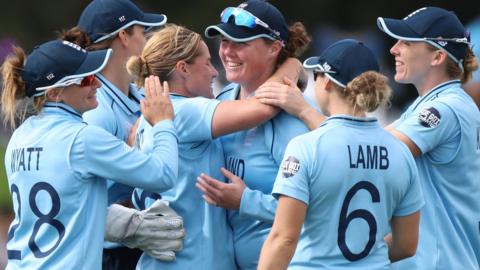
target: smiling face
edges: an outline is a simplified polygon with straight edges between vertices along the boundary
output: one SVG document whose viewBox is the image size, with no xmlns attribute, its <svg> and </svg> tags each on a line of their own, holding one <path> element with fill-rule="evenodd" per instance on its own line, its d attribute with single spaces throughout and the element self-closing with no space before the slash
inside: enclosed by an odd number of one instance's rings
<svg viewBox="0 0 480 270">
<path fill-rule="evenodd" d="M 60 100 L 74 109 L 80 114 L 93 109 L 98 106 L 96 95 L 97 88 L 101 86 L 100 82 L 96 79 L 90 83 L 92 84 L 82 87 L 78 85 L 71 85 L 64 88 L 60 93 L 56 100 Z"/>
<path fill-rule="evenodd" d="M 190 75 L 186 80 L 185 85 L 187 92 L 192 96 L 201 96 L 209 98 L 213 98 L 212 87 L 213 80 L 218 74 L 217 70 L 213 66 L 211 62 L 211 56 L 208 49 L 207 45 L 202 41 L 199 45 L 199 54 L 193 59 L 192 63 L 187 64 L 187 68 Z"/>
<path fill-rule="evenodd" d="M 435 51 L 430 49 L 428 44 L 424 42 L 413 42 L 400 40 L 390 49 L 390 53 L 395 57 L 395 68 L 396 72 L 394 78 L 397 83 L 411 83 L 415 85 L 421 85 L 423 80 L 425 80 L 427 74 L 435 57 Z"/>
<path fill-rule="evenodd" d="M 228 81 L 238 83 L 246 90 L 250 92 L 255 90 L 270 77 L 274 69 L 279 51 L 277 50 L 272 50 L 274 45 L 267 42 L 262 38 L 260 38 L 246 42 L 235 42 L 222 37 L 219 51 L 219 55 L 226 72 L 226 77 Z"/>
</svg>

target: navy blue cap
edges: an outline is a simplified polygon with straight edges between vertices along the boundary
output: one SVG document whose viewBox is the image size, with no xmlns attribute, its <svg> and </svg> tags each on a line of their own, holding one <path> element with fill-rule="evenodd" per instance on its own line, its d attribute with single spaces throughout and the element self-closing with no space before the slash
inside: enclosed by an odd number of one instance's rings
<svg viewBox="0 0 480 270">
<path fill-rule="evenodd" d="M 324 50 L 322 54 L 319 56 L 307 58 L 304 62 L 304 67 L 308 69 L 313 69 L 317 72 L 323 73 L 330 79 L 340 87 L 345 88 L 347 84 L 359 75 L 367 71 L 379 71 L 379 65 L 373 52 L 360 41 L 352 39 L 345 39 L 334 43 Z"/>
<path fill-rule="evenodd" d="M 47 89 L 52 88 L 72 85 L 72 81 L 90 75 L 97 73 L 105 67 L 112 51 L 111 49 L 94 51 L 88 52 L 77 45 L 63 40 L 55 40 L 47 42 L 36 47 L 28 56 L 21 74 L 22 79 L 26 84 L 26 95 L 29 97 L 42 95 Z"/>
<path fill-rule="evenodd" d="M 229 39 L 236 42 L 245 42 L 260 38 L 265 38 L 273 40 L 280 39 L 285 44 L 288 39 L 288 26 L 283 15 L 276 7 L 265 1 L 261 0 L 249 0 L 239 5 L 237 8 L 244 9 L 268 25 L 269 27 L 275 34 L 263 27 L 258 25 L 253 28 L 248 28 L 250 27 L 236 25 L 232 16 L 228 22 L 215 25 L 208 26 L 205 31 L 205 36 L 208 38 L 213 38 L 219 35 L 224 36 Z"/>
<path fill-rule="evenodd" d="M 413 12 L 401 20 L 397 19 L 384 18 L 380 17 L 377 20 L 377 24 L 381 31 L 385 32 L 392 37 L 400 40 L 413 41 L 421 41 L 426 42 L 439 49 L 445 50 L 451 59 L 455 61 L 460 67 L 463 60 L 469 47 L 469 36 L 463 25 L 454 12 L 436 7 L 424 7 Z"/>
<path fill-rule="evenodd" d="M 88 35 L 95 44 L 116 35 L 121 30 L 129 27 L 133 25 L 140 25 L 148 27 L 152 27 L 164 25 L 168 18 L 162 14 L 145 13 L 129 0 L 93 0 L 83 11 L 78 22 L 78 26 L 88 33 Z"/>
</svg>

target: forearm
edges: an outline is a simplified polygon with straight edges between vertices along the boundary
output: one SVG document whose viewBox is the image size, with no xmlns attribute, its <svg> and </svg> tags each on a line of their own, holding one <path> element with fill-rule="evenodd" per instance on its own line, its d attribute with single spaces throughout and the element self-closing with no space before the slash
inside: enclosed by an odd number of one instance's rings
<svg viewBox="0 0 480 270">
<path fill-rule="evenodd" d="M 309 129 L 309 130 L 313 130 L 319 127 L 322 122 L 325 121 L 326 117 L 309 105 L 307 103 L 307 106 L 297 115 L 296 116 L 305 123 Z"/>
<path fill-rule="evenodd" d="M 406 258 L 411 256 L 412 255 L 408 256 L 404 251 L 404 249 L 399 248 L 399 246 L 394 243 L 392 236 L 392 234 L 388 234 L 384 239 L 388 247 L 388 252 L 389 258 L 391 262 L 395 262 Z"/>
<path fill-rule="evenodd" d="M 242 195 L 240 206 L 239 213 L 241 217 L 249 218 L 259 220 L 265 222 L 273 223 L 277 206 L 277 200 L 270 194 L 265 194 L 258 190 L 253 190 L 246 187 Z"/>
<path fill-rule="evenodd" d="M 230 101 L 222 101 L 217 107 L 212 120 L 212 134 L 214 138 L 224 135 L 243 130 L 255 127 L 267 121 L 276 115 L 279 111 L 279 109 L 273 106 L 263 104 L 255 98 L 249 98 L 249 99 Z"/>
<path fill-rule="evenodd" d="M 258 269 L 266 269 L 271 270 L 276 269 L 287 269 L 288 265 L 294 254 L 296 247 L 297 243 L 297 239 L 292 239 L 287 237 L 283 237 L 277 234 L 270 233 L 262 248 L 260 257 L 259 262 Z"/>
<path fill-rule="evenodd" d="M 302 63 L 296 58 L 290 57 L 285 60 L 277 69 L 273 75 L 266 81 L 271 82 L 283 82 L 283 77 L 288 77 L 288 78 L 296 83 L 301 79 L 304 79 L 306 74 L 303 67 Z"/>
</svg>

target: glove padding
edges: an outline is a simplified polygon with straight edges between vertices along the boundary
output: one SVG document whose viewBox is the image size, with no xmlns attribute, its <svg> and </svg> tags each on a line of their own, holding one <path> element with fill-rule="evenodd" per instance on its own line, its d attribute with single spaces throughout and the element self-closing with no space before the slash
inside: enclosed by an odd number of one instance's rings
<svg viewBox="0 0 480 270">
<path fill-rule="evenodd" d="M 175 260 L 175 255 L 174 251 L 178 251 L 182 249 L 182 243 L 185 233 L 183 226 L 183 219 L 174 210 L 169 207 L 168 202 L 161 200 L 156 200 L 148 209 L 141 211 L 129 208 L 116 204 L 112 204 L 108 209 L 107 219 L 105 229 L 105 240 L 113 242 L 121 243 L 130 248 L 138 248 L 142 250 L 152 257 L 164 261 L 171 261 Z"/>
</svg>

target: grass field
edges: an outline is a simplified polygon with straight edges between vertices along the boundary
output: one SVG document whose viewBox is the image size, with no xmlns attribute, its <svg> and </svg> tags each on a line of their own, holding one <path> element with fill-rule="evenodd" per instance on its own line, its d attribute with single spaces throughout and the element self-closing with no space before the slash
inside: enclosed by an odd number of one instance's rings
<svg viewBox="0 0 480 270">
<path fill-rule="evenodd" d="M 5 172 L 4 162 L 5 146 L 1 144 L 0 149 L 0 162 L 1 160 L 0 169 L 0 212 L 7 211 L 11 210 L 11 203 L 10 194 L 8 190 L 8 185 L 7 178 Z"/>
</svg>

